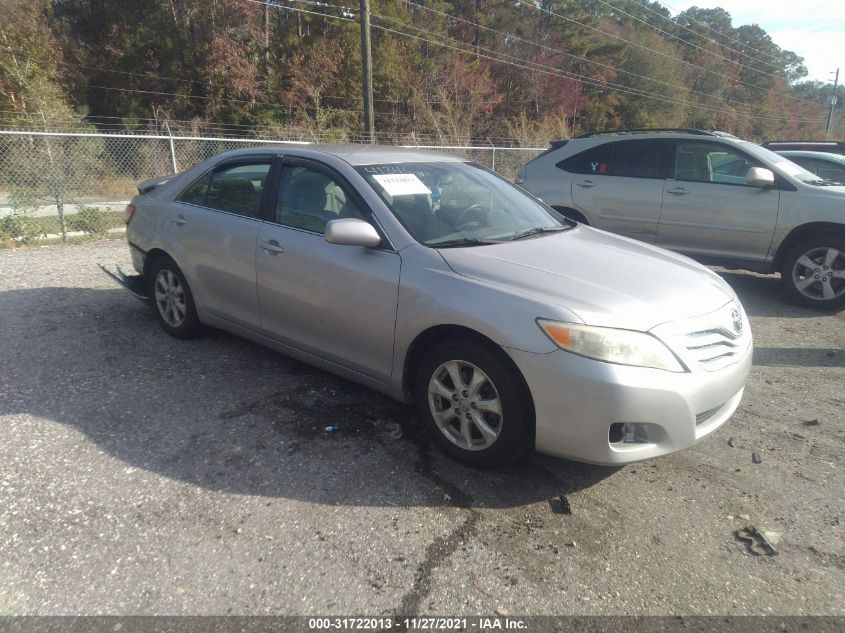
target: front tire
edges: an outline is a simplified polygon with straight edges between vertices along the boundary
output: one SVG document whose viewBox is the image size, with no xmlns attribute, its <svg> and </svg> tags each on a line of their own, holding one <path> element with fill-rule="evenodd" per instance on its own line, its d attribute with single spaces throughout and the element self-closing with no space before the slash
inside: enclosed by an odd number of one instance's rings
<svg viewBox="0 0 845 633">
<path fill-rule="evenodd" d="M 176 263 L 170 257 L 161 256 L 153 262 L 149 272 L 149 296 L 157 315 L 159 322 L 164 330 L 173 337 L 180 339 L 188 339 L 194 337 L 198 332 L 200 327 L 191 290 L 183 274 Z"/>
<path fill-rule="evenodd" d="M 501 359 L 499 354 L 478 343 L 448 340 L 436 345 L 425 354 L 418 367 L 415 386 L 417 407 L 424 424 L 433 439 L 443 451 L 453 458 L 472 467 L 483 468 L 502 466 L 514 460 L 530 448 L 531 411 L 514 369 Z"/>
<path fill-rule="evenodd" d="M 835 234 L 827 236 L 817 236 L 800 242 L 791 249 L 784 258 L 781 273 L 782 281 L 787 292 L 795 301 L 809 307 L 821 309 L 835 309 L 845 306 L 845 236 Z"/>
</svg>

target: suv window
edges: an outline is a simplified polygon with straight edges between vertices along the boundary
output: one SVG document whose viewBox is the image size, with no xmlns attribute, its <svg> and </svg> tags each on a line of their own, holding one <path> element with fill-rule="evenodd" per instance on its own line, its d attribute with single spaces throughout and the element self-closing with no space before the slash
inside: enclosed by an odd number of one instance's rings
<svg viewBox="0 0 845 633">
<path fill-rule="evenodd" d="M 563 160 L 556 164 L 557 167 L 568 172 L 576 174 L 606 174 L 610 160 L 612 143 L 605 143 L 586 150 Z"/>
<path fill-rule="evenodd" d="M 749 168 L 761 165 L 729 146 L 716 143 L 697 141 L 679 141 L 676 145 L 674 165 L 674 178 L 681 181 L 702 182 L 721 184 L 747 185 L 746 176 Z"/>
<path fill-rule="evenodd" d="M 348 198 L 341 186 L 328 173 L 305 166 L 288 166 L 283 167 L 282 177 L 273 220 L 282 225 L 323 234 L 327 221 L 340 218 L 351 218 L 366 219 L 354 201 Z"/>
<path fill-rule="evenodd" d="M 264 187 L 270 167 L 269 162 L 246 164 L 241 163 L 220 168 L 213 171 L 206 198 L 205 206 L 210 208 L 229 212 L 252 218 L 258 218 L 260 213 L 260 203 Z"/>
<path fill-rule="evenodd" d="M 629 177 L 666 179 L 666 171 L 663 167 L 663 157 L 667 146 L 664 140 L 644 140 L 642 141 L 621 141 L 612 143 L 613 148 L 610 163 L 608 170 L 609 175 Z"/>
<path fill-rule="evenodd" d="M 650 178 L 663 179 L 667 177 L 664 158 L 667 147 L 665 140 L 628 140 L 604 143 L 563 160 L 557 164 L 558 167 L 571 173 L 589 175 L 607 175 L 623 177 Z"/>
</svg>

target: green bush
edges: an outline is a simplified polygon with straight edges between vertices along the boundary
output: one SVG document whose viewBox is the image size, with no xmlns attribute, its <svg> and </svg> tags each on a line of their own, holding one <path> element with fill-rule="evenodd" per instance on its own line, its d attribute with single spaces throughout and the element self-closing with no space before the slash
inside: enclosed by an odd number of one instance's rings
<svg viewBox="0 0 845 633">
<path fill-rule="evenodd" d="M 113 228 L 110 217 L 98 207 L 94 206 L 80 205 L 76 214 L 67 216 L 67 225 L 71 230 L 84 232 L 89 234 L 100 235 L 107 233 L 109 229 Z"/>
<path fill-rule="evenodd" d="M 28 214 L 16 211 L 14 211 L 10 214 L 0 218 L 0 236 L 4 241 L 25 244 L 46 235 L 43 225 Z"/>
<path fill-rule="evenodd" d="M 0 240 L 16 244 L 25 244 L 46 235 L 44 227 L 33 215 L 37 207 L 34 194 L 29 189 L 15 188 L 9 192 L 9 199 L 12 209 L 12 213 L 0 218 Z"/>
</svg>

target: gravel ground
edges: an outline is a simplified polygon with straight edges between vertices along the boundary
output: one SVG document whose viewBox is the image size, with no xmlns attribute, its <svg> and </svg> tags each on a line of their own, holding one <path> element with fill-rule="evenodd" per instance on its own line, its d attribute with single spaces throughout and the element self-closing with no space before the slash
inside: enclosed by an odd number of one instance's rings
<svg viewBox="0 0 845 633">
<path fill-rule="evenodd" d="M 785 304 L 775 278 L 725 272 L 746 306 L 756 338 L 755 363 L 743 403 L 732 421 L 692 450 L 615 470 L 535 456 L 498 472 L 474 472 L 443 457 L 422 434 L 412 410 L 365 389 L 229 335 L 215 331 L 188 343 L 167 337 L 150 310 L 98 272 L 95 263 L 129 262 L 124 243 L 106 243 L 0 251 L 0 614 L 445 614 L 722 614 L 845 615 L 843 428 L 845 417 L 845 314 L 822 314 Z M 777 556 L 752 556 L 733 535 L 748 524 L 779 538 Z M 337 423 L 340 431 L 328 434 L 323 427 Z"/>
</svg>

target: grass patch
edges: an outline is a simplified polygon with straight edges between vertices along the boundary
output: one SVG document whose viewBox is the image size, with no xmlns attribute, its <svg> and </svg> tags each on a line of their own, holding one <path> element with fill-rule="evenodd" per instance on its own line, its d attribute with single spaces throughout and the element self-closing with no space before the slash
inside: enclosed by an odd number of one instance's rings
<svg viewBox="0 0 845 633">
<path fill-rule="evenodd" d="M 120 227 L 124 225 L 124 215 L 122 211 L 101 211 L 101 219 L 106 230 Z M 44 228 L 44 232 L 48 234 L 61 233 L 59 218 L 56 214 L 56 216 L 47 216 L 34 218 Z M 77 214 L 65 216 L 68 231 L 74 231 L 72 219 Z"/>
</svg>

